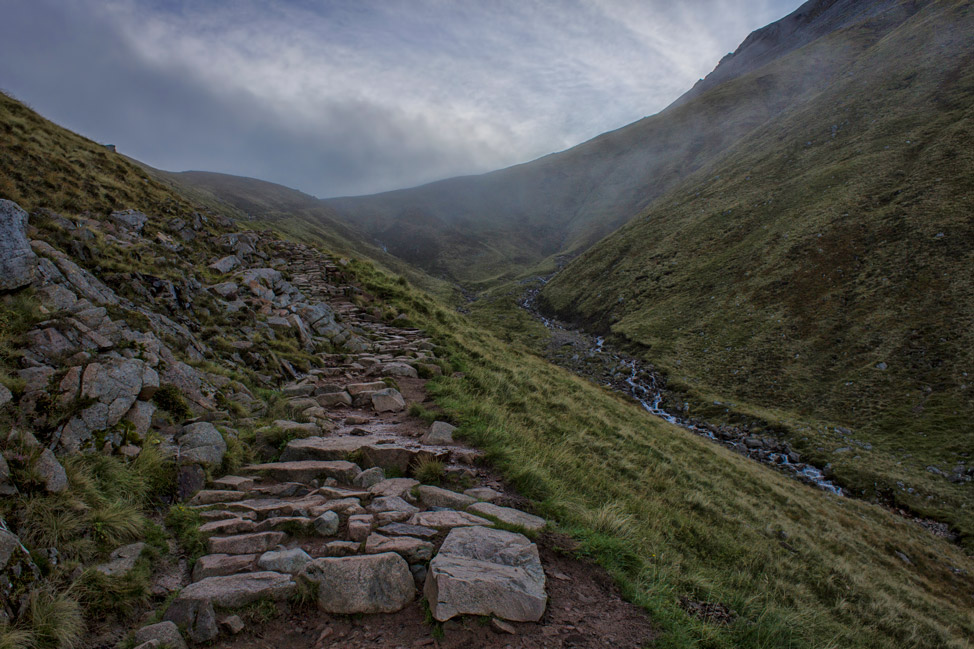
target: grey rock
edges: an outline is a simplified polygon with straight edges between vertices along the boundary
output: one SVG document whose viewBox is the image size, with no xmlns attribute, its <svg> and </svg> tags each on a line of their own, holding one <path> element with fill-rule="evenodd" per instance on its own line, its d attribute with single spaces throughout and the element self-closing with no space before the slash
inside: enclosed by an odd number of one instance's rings
<svg viewBox="0 0 974 649">
<path fill-rule="evenodd" d="M 318 607 L 325 612 L 334 614 L 389 613 L 399 611 L 412 601 L 415 594 L 413 578 L 406 561 L 396 553 L 384 553 L 372 555 L 335 558 L 318 558 L 307 564 L 300 578 L 318 585 Z"/>
<path fill-rule="evenodd" d="M 65 254 L 57 250 L 46 242 L 34 240 L 30 245 L 34 252 L 53 261 L 54 268 L 49 264 L 45 264 L 43 259 L 38 261 L 38 268 L 45 267 L 49 273 L 57 272 L 56 277 L 70 284 L 78 294 L 96 304 L 119 304 L 119 299 L 113 291 L 87 271 L 81 268 Z"/>
<path fill-rule="evenodd" d="M 399 536 L 389 537 L 373 532 L 366 540 L 365 550 L 366 554 L 376 554 L 386 552 L 394 552 L 400 555 L 409 563 L 416 563 L 425 562 L 431 559 L 434 547 L 432 543 L 416 538 L 408 536 Z"/>
<path fill-rule="evenodd" d="M 124 415 L 123 420 L 131 423 L 134 427 L 134 432 L 140 439 L 144 439 L 151 426 L 153 416 L 156 410 L 156 406 L 152 402 L 146 401 L 136 401 L 127 413 Z"/>
<path fill-rule="evenodd" d="M 68 485 L 68 480 L 65 470 L 50 449 L 44 448 L 38 458 L 35 468 L 38 474 L 44 482 L 46 491 L 53 493 L 60 493 L 67 489 Z"/>
<path fill-rule="evenodd" d="M 8 291 L 22 288 L 30 284 L 34 278 L 37 265 L 37 258 L 25 233 L 29 215 L 15 203 L 8 200 L 0 199 L 0 291 Z"/>
<path fill-rule="evenodd" d="M 140 644 L 154 640 L 158 641 L 161 645 L 170 647 L 172 649 L 187 649 L 186 643 L 174 622 L 166 621 L 143 627 L 136 632 L 134 637 L 136 644 Z"/>
<path fill-rule="evenodd" d="M 12 402 L 13 396 L 9 389 L 1 383 L 0 385 L 0 409 L 2 409 L 8 404 Z"/>
<path fill-rule="evenodd" d="M 310 556 L 301 548 L 293 548 L 293 549 L 277 551 L 269 551 L 262 554 L 258 560 L 258 567 L 264 570 L 268 570 L 281 573 L 296 574 L 300 572 L 308 562 L 312 560 Z"/>
<path fill-rule="evenodd" d="M 245 625 L 242 619 L 237 615 L 232 615 L 226 617 L 220 621 L 220 625 L 224 630 L 232 635 L 236 635 L 240 633 L 245 629 Z"/>
<path fill-rule="evenodd" d="M 356 464 L 343 460 L 326 461 L 322 460 L 300 460 L 298 461 L 280 462 L 246 466 L 241 470 L 247 473 L 256 473 L 268 476 L 279 481 L 294 482 L 307 484 L 314 480 L 324 480 L 328 478 L 333 478 L 346 484 L 351 483 L 362 470 Z"/>
<path fill-rule="evenodd" d="M 190 639 L 196 642 L 206 642 L 218 636 L 218 630 L 214 607 L 229 608 L 238 608 L 259 600 L 283 600 L 294 591 L 296 585 L 289 575 L 272 572 L 257 572 L 244 574 L 205 578 L 184 588 L 165 614 L 165 619 L 185 628 Z"/>
<path fill-rule="evenodd" d="M 463 510 L 478 501 L 473 497 L 437 487 L 426 485 L 417 487 L 420 501 L 427 507 L 438 507 L 452 509 Z"/>
<path fill-rule="evenodd" d="M 543 518 L 529 514 L 513 508 L 500 506 L 485 502 L 478 502 L 466 508 L 466 511 L 486 517 L 496 519 L 505 524 L 520 527 L 532 532 L 539 531 L 545 527 L 546 522 Z"/>
<path fill-rule="evenodd" d="M 177 474 L 177 498 L 181 501 L 188 501 L 198 492 L 204 487 L 206 479 L 205 471 L 201 465 L 195 464 L 189 464 L 178 467 Z"/>
<path fill-rule="evenodd" d="M 388 496 L 396 496 L 403 497 L 411 492 L 412 489 L 421 483 L 417 480 L 406 478 L 391 478 L 383 481 L 372 486 L 369 490 L 375 497 Z"/>
<path fill-rule="evenodd" d="M 111 553 L 108 562 L 99 565 L 95 567 L 96 570 L 110 577 L 124 577 L 134 568 L 136 563 L 146 546 L 145 542 L 138 542 L 118 548 Z"/>
<path fill-rule="evenodd" d="M 371 532 L 374 522 L 374 516 L 365 514 L 351 515 L 348 520 L 348 536 L 351 541 L 361 542 L 366 540 Z"/>
<path fill-rule="evenodd" d="M 342 405 L 345 406 L 352 406 L 352 398 L 348 393 L 343 391 L 343 392 L 326 393 L 315 396 L 316 401 L 323 407 L 328 408 Z"/>
<path fill-rule="evenodd" d="M 223 274 L 228 273 L 241 266 L 242 262 L 236 255 L 228 255 L 209 264 L 209 268 Z"/>
<path fill-rule="evenodd" d="M 492 502 L 501 497 L 501 493 L 488 487 L 476 487 L 465 490 L 464 494 L 481 501 Z"/>
<path fill-rule="evenodd" d="M 367 489 L 385 480 L 385 475 L 384 470 L 380 467 L 374 467 L 363 471 L 356 476 L 353 481 L 353 485 L 359 487 Z"/>
<path fill-rule="evenodd" d="M 273 548 L 279 544 L 286 538 L 286 534 L 282 532 L 260 532 L 258 533 L 221 537 L 213 536 L 208 541 L 208 547 L 210 554 L 261 554 Z"/>
<path fill-rule="evenodd" d="M 424 590 L 434 618 L 442 622 L 461 614 L 493 616 L 507 620 L 528 622 L 540 620 L 546 608 L 545 577 L 536 546 L 522 535 L 483 527 L 466 527 L 452 530 L 430 564 Z"/>
<path fill-rule="evenodd" d="M 386 364 L 381 367 L 381 372 L 386 375 L 391 376 L 411 378 L 418 378 L 418 373 L 416 369 L 409 364 L 396 362 Z"/>
<path fill-rule="evenodd" d="M 409 519 L 408 524 L 432 528 L 440 530 L 468 526 L 493 526 L 492 522 L 484 518 L 468 513 L 449 510 L 435 511 L 420 512 L 414 515 Z"/>
<path fill-rule="evenodd" d="M 340 523 L 339 516 L 333 511 L 326 511 L 316 518 L 313 522 L 313 526 L 316 532 L 322 536 L 334 536 L 338 531 Z"/>
<path fill-rule="evenodd" d="M 406 406 L 405 401 L 401 394 L 393 388 L 388 388 L 375 392 L 371 397 L 372 405 L 376 412 L 398 412 L 404 410 Z"/>
<path fill-rule="evenodd" d="M 16 615 L 15 598 L 30 588 L 31 584 L 40 578 L 40 572 L 27 549 L 16 535 L 6 530 L 4 522 L 0 518 L 0 617 Z"/>
<path fill-rule="evenodd" d="M 181 464 L 200 464 L 210 467 L 218 467 L 222 462 L 227 449 L 226 443 L 219 431 L 210 422 L 197 422 L 183 427 L 181 435 L 178 439 Z"/>
<path fill-rule="evenodd" d="M 430 528 L 415 525 L 411 525 L 398 522 L 387 524 L 377 530 L 388 536 L 408 536 L 417 537 L 423 539 L 430 539 L 436 536 L 437 530 Z"/>
<path fill-rule="evenodd" d="M 430 427 L 427 433 L 423 435 L 420 441 L 427 444 L 451 444 L 454 442 L 453 437 L 453 433 L 457 428 L 446 422 L 436 421 Z"/>
<path fill-rule="evenodd" d="M 0 456 L 0 496 L 8 496 L 17 494 L 17 489 L 13 484 L 11 480 L 11 475 L 9 467 L 5 459 L 1 453 Z"/>
<path fill-rule="evenodd" d="M 388 386 L 383 381 L 377 381 L 375 382 L 346 384 L 345 389 L 350 395 L 355 396 L 362 393 L 369 392 L 376 392 L 387 388 Z"/>
<path fill-rule="evenodd" d="M 400 497 L 394 496 L 386 496 L 376 498 L 367 506 L 367 510 L 373 513 L 388 512 L 402 512 L 410 515 L 419 512 L 419 508 L 412 505 Z"/>
<path fill-rule="evenodd" d="M 136 233 L 140 235 L 149 218 L 143 213 L 133 210 L 125 210 L 123 211 L 116 211 L 111 213 L 109 218 L 118 225 L 124 229 Z"/>
<path fill-rule="evenodd" d="M 193 581 L 199 581 L 208 577 L 219 576 L 225 576 L 243 572 L 249 572 L 256 569 L 258 554 L 231 555 L 225 554 L 212 554 L 201 557 L 194 566 L 192 575 Z"/>
</svg>

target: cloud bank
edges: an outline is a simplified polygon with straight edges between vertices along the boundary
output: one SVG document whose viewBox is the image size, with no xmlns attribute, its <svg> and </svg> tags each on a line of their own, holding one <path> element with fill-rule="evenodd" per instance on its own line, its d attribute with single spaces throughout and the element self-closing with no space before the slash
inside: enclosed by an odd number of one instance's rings
<svg viewBox="0 0 974 649">
<path fill-rule="evenodd" d="M 734 49 L 749 32 L 798 8 L 799 0 L 534 0 L 387 0 L 371 2 L 356 0 L 266 2 L 261 0 L 0 0 L 0 86 L 55 121 L 157 167 L 173 170 L 202 169 L 268 179 L 320 196 L 368 193 L 505 167 L 568 147 L 662 109 L 713 68 L 721 56 Z"/>
</svg>

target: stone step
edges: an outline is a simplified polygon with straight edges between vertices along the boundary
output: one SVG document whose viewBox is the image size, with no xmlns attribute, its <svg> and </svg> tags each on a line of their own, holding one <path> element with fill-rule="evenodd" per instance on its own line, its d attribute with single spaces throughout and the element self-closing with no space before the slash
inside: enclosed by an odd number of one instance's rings
<svg viewBox="0 0 974 649">
<path fill-rule="evenodd" d="M 284 532 L 260 532 L 228 536 L 213 536 L 208 539 L 208 549 L 211 554 L 232 554 L 236 555 L 253 554 L 260 554 L 275 547 L 284 541 L 287 536 Z"/>
<path fill-rule="evenodd" d="M 543 518 L 529 514 L 513 508 L 500 506 L 486 502 L 478 502 L 466 508 L 467 512 L 498 520 L 502 523 L 522 528 L 530 532 L 537 532 L 545 528 L 546 522 Z"/>
<path fill-rule="evenodd" d="M 439 511 L 425 511 L 414 514 L 409 520 L 407 524 L 443 530 L 466 526 L 478 526 L 493 527 L 493 522 L 470 513 L 451 510 L 443 510 Z"/>
<path fill-rule="evenodd" d="M 442 449 L 430 449 L 415 443 L 408 446 L 394 438 L 375 436 L 352 436 L 350 437 L 312 437 L 290 441 L 281 456 L 281 460 L 286 462 L 308 460 L 341 460 L 353 454 L 361 457 L 361 464 L 367 466 L 379 466 L 387 470 L 396 470 L 406 474 L 417 462 L 437 459 L 446 462 L 450 452 Z"/>
<path fill-rule="evenodd" d="M 242 471 L 246 473 L 255 473 L 267 476 L 276 480 L 306 484 L 316 480 L 322 481 L 328 478 L 332 478 L 342 483 L 351 484 L 355 477 L 361 472 L 361 468 L 356 464 L 340 459 L 331 460 L 299 460 L 260 464 L 243 467 Z"/>
</svg>

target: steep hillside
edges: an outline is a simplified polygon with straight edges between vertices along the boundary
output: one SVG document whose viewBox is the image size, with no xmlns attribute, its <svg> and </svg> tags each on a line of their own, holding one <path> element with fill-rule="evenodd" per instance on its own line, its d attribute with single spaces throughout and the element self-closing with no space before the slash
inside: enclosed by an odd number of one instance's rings
<svg viewBox="0 0 974 649">
<path fill-rule="evenodd" d="M 833 60 L 836 49 L 856 54 L 834 71 L 835 81 L 751 133 L 556 275 L 542 292 L 542 299 L 555 312 L 626 342 L 696 396 L 701 413 L 723 411 L 729 401 L 742 411 L 793 424 L 794 436 L 848 484 L 944 517 L 972 536 L 974 501 L 966 473 L 974 446 L 974 282 L 974 54 L 974 11 L 967 1 L 930 2 L 902 24 L 880 17 L 849 27 L 795 51 L 775 63 L 714 89 L 735 94 L 762 79 L 802 78 L 802 70 Z"/>
<path fill-rule="evenodd" d="M 916 10 L 916 3 L 890 1 L 861 3 L 814 0 L 793 15 L 752 35 L 734 56 L 725 59 L 701 85 L 665 111 L 567 150 L 526 164 L 479 176 L 450 179 L 417 188 L 370 196 L 326 200 L 339 215 L 376 238 L 391 253 L 436 274 L 474 287 L 515 277 L 553 255 L 579 253 L 629 220 L 632 216 L 753 131 L 785 111 L 803 104 L 834 80 L 861 52 Z M 772 74 L 745 74 L 789 52 L 797 44 L 811 42 L 850 23 L 859 24 L 855 36 L 831 41 L 832 48 L 819 48 L 816 58 L 795 59 Z M 737 79 L 732 88 L 720 82 Z M 881 14 L 875 20 L 861 22 L 873 14 Z M 553 269 L 550 259 L 542 269 Z"/>
</svg>

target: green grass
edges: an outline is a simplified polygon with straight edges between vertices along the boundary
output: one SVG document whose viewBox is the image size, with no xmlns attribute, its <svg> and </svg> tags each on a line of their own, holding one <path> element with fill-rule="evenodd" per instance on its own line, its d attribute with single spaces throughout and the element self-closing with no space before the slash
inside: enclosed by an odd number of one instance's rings
<svg viewBox="0 0 974 649">
<path fill-rule="evenodd" d="M 830 495 L 801 484 L 646 414 L 638 405 L 545 362 L 528 351 L 505 343 L 364 263 L 356 261 L 351 268 L 368 289 L 404 310 L 421 313 L 442 354 L 464 377 L 434 379 L 426 385 L 439 406 L 487 456 L 519 492 L 535 500 L 540 512 L 577 540 L 580 553 L 602 563 L 618 581 L 627 597 L 645 607 L 663 631 L 658 647 L 970 647 L 974 618 L 968 602 L 974 593 L 968 580 L 950 569 L 974 570 L 974 563 L 961 549 L 872 504 Z M 731 625 L 717 626 L 687 614 L 679 604 L 680 597 L 726 605 L 740 616 Z M 907 554 L 913 565 L 905 565 L 895 553 Z"/>
<path fill-rule="evenodd" d="M 902 506 L 949 523 L 974 549 L 974 494 L 969 483 L 956 485 L 926 469 L 931 465 L 948 473 L 974 449 L 974 328 L 974 281 L 974 221 L 974 68 L 968 54 L 974 47 L 974 17 L 968 3 L 936 2 L 882 40 L 869 28 L 839 33 L 699 98 L 746 93 L 757 82 L 774 85 L 802 78 L 804 69 L 850 47 L 858 51 L 824 90 L 763 125 L 654 203 L 630 223 L 573 262 L 547 285 L 541 297 L 558 314 L 585 324 L 658 367 L 695 416 L 708 419 L 760 420 L 781 431 L 793 446 L 822 465 L 830 462 L 838 480 L 855 493 Z M 853 442 L 836 433 L 835 426 L 851 429 Z M 834 455 L 836 449 L 850 446 L 857 451 Z"/>
</svg>

